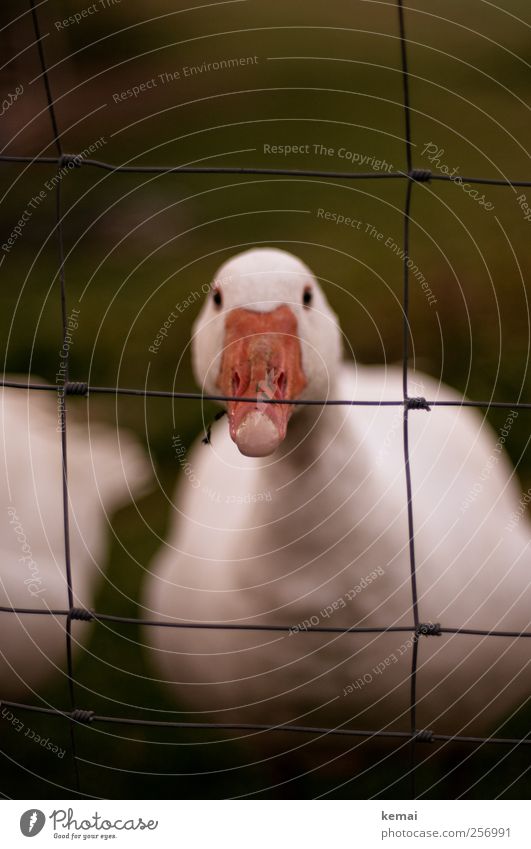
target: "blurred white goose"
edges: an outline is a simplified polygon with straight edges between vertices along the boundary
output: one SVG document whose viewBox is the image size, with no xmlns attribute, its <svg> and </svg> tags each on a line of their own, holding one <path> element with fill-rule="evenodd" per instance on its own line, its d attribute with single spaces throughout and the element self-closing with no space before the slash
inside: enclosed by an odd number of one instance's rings
<svg viewBox="0 0 531 849">
<path fill-rule="evenodd" d="M 408 728 L 412 633 L 308 633 L 309 625 L 351 627 L 410 626 L 412 614 L 401 407 L 299 406 L 228 402 L 228 418 L 213 427 L 211 445 L 196 444 L 187 456 L 184 477 L 177 492 L 169 537 L 157 554 L 146 589 L 144 614 L 167 621 L 291 625 L 290 633 L 159 628 L 145 629 L 157 677 L 168 683 L 178 702 L 211 721 L 284 722 L 392 729 Z M 420 621 L 453 628 L 529 630 L 531 603 L 528 524 L 525 517 L 511 523 L 512 513 L 519 512 L 519 492 L 514 472 L 484 420 L 468 408 L 440 407 L 410 412 L 410 440 Z M 193 331 L 193 364 L 198 383 L 205 393 L 267 398 L 401 400 L 401 370 L 342 362 L 339 324 L 313 274 L 298 258 L 277 249 L 255 249 L 236 256 L 220 268 Z M 476 733 L 491 729 L 530 695 L 530 640 L 490 636 L 446 635 L 420 637 L 417 727 L 452 733 Z M 419 373 L 410 375 L 412 394 L 440 400 L 458 397 L 450 389 Z"/>
<path fill-rule="evenodd" d="M 0 393 L 1 458 L 0 482 L 3 515 L 0 530 L 0 605 L 6 607 L 61 610 L 68 609 L 63 525 L 61 447 L 56 398 L 53 393 L 4 388 Z M 93 606 L 94 593 L 104 565 L 109 532 L 108 524 L 112 513 L 146 488 L 150 478 L 148 465 L 140 447 L 129 434 L 106 426 L 74 422 L 71 415 L 68 426 L 68 459 L 70 506 L 70 541 L 74 606 L 89 608 Z M 42 683 L 65 667 L 65 616 L 21 615 L 0 611 L 0 699 L 23 699 L 38 691 Z M 89 629 L 81 623 L 73 628 L 75 641 L 83 640 Z"/>
</svg>

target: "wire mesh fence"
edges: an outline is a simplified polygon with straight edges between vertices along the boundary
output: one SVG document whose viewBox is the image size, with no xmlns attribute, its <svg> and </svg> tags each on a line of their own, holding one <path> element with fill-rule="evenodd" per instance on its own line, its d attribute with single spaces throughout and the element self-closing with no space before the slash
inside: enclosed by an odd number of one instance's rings
<svg viewBox="0 0 531 849">
<path fill-rule="evenodd" d="M 514 401 L 472 400 L 443 400 L 409 396 L 408 376 L 410 355 L 409 297 L 410 213 L 415 184 L 451 180 L 452 176 L 413 168 L 407 40 L 402 0 L 396 0 L 401 61 L 406 166 L 404 170 L 364 173 L 360 172 L 246 167 L 117 165 L 64 151 L 54 106 L 35 2 L 30 0 L 30 8 L 55 148 L 56 156 L 30 156 L 0 155 L 0 161 L 7 164 L 56 165 L 58 170 L 82 168 L 107 170 L 113 174 L 209 174 L 252 175 L 351 180 L 405 180 L 403 215 L 402 346 L 402 397 L 395 400 L 314 399 L 310 400 L 286 400 L 95 385 L 70 378 L 68 345 L 66 349 L 64 381 L 59 384 L 2 379 L 0 385 L 7 388 L 58 393 L 59 404 L 62 469 L 62 491 L 65 565 L 68 607 L 64 609 L 36 609 L 29 607 L 0 606 L 1 614 L 50 616 L 64 618 L 66 659 L 70 709 L 63 710 L 2 700 L 1 704 L 9 708 L 54 716 L 69 723 L 76 791 L 83 792 L 76 745 L 76 730 L 79 725 L 92 724 L 132 725 L 174 729 L 231 730 L 292 733 L 312 736 L 329 735 L 350 738 L 384 739 L 401 741 L 409 744 L 411 795 L 416 796 L 416 746 L 436 742 L 484 744 L 512 747 L 531 746 L 531 738 L 487 737 L 440 734 L 417 726 L 418 641 L 444 634 L 503 637 L 512 639 L 531 638 L 531 631 L 489 630 L 460 627 L 450 628 L 441 623 L 423 621 L 417 589 L 414 519 L 409 442 L 409 415 L 430 414 L 432 406 L 530 409 L 531 403 L 518 398 Z M 119 616 L 76 607 L 74 603 L 75 564 L 71 561 L 69 525 L 68 438 L 66 396 L 88 397 L 90 393 L 173 399 L 188 401 L 236 401 L 248 403 L 330 406 L 394 406 L 403 408 L 403 449 L 406 490 L 412 621 L 409 625 L 382 627 L 342 627 L 309 625 L 300 633 L 357 634 L 404 632 L 412 634 L 413 646 L 410 676 L 409 731 L 373 730 L 288 724 L 163 721 L 115 715 L 102 715 L 78 705 L 73 664 L 73 622 L 91 621 L 158 628 L 277 632 L 289 632 L 293 626 L 263 623 L 259 625 L 241 624 L 157 621 L 144 618 Z M 55 229 L 59 258 L 57 277 L 60 292 L 62 340 L 67 336 L 67 301 L 61 184 L 58 178 L 55 188 Z M 465 182 L 510 188 L 531 186 L 531 181 L 462 177 Z"/>
</svg>

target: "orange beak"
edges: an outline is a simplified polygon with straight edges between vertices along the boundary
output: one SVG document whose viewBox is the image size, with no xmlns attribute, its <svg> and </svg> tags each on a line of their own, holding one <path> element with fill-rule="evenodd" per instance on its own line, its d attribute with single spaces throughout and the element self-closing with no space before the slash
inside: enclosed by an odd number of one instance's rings
<svg viewBox="0 0 531 849">
<path fill-rule="evenodd" d="M 224 395 L 257 398 L 255 403 L 235 401 L 227 401 L 230 435 L 242 454 L 249 456 L 266 456 L 272 454 L 285 437 L 288 422 L 295 405 L 266 403 L 273 400 L 295 400 L 306 385 L 306 379 L 303 371 L 300 341 L 297 334 L 297 320 L 290 308 L 284 305 L 270 312 L 256 312 L 240 308 L 234 309 L 228 314 L 225 324 L 225 344 L 220 372 L 217 383 Z"/>
</svg>

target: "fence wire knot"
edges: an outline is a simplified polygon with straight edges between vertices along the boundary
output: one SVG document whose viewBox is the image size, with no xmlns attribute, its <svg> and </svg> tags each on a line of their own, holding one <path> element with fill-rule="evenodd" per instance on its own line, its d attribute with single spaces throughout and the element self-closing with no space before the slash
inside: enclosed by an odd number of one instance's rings
<svg viewBox="0 0 531 849">
<path fill-rule="evenodd" d="M 423 729 L 421 730 L 416 730 L 413 736 L 413 740 L 416 742 L 422 742 L 433 743 L 433 732 L 428 729 Z"/>
<path fill-rule="evenodd" d="M 202 440 L 202 444 L 211 444 L 211 430 L 213 425 L 213 421 L 207 427 L 206 432 L 205 430 L 205 435 Z M 218 421 L 220 419 L 226 414 L 226 410 L 221 410 L 214 416 L 214 421 Z"/>
<path fill-rule="evenodd" d="M 94 711 L 90 710 L 75 709 L 69 713 L 71 719 L 77 722 L 87 724 L 92 722 L 94 717 Z"/>
<path fill-rule="evenodd" d="M 418 397 L 405 398 L 405 403 L 408 410 L 421 410 L 431 411 L 431 408 L 425 398 L 420 396 Z"/>
<path fill-rule="evenodd" d="M 91 621 L 95 618 L 94 611 L 82 608 L 74 607 L 70 609 L 68 616 L 71 620 L 73 619 L 83 621 Z"/>
<path fill-rule="evenodd" d="M 409 178 L 417 182 L 429 182 L 431 178 L 432 174 L 431 170 L 413 169 L 408 172 Z"/>
<path fill-rule="evenodd" d="M 68 167 L 70 166 L 78 168 L 82 166 L 82 160 L 80 156 L 76 154 L 68 154 L 64 153 L 60 155 L 58 163 L 60 168 Z"/>
<path fill-rule="evenodd" d="M 78 382 L 68 382 L 64 384 L 64 391 L 66 395 L 75 395 L 84 396 L 88 395 L 89 387 L 88 383 L 82 382 L 76 381 Z"/>
<path fill-rule="evenodd" d="M 415 632 L 417 636 L 441 636 L 441 627 L 440 623 L 430 623 L 421 623 L 416 627 Z"/>
</svg>

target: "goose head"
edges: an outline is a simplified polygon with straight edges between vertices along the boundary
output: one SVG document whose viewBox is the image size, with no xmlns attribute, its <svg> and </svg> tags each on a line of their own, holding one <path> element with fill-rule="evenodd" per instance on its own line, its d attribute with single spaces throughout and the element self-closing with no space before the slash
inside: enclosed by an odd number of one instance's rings
<svg viewBox="0 0 531 849">
<path fill-rule="evenodd" d="M 241 453 L 247 456 L 262 457 L 272 454 L 284 439 L 290 417 L 298 409 L 296 405 L 264 403 L 266 399 L 293 400 L 327 397 L 341 356 L 340 334 L 336 315 L 332 312 L 314 275 L 303 262 L 289 253 L 278 249 L 262 248 L 240 253 L 223 264 L 215 275 L 206 301 L 193 328 L 192 357 L 195 377 L 207 394 L 257 398 L 256 403 L 233 400 L 226 402 L 230 434 Z"/>
</svg>

